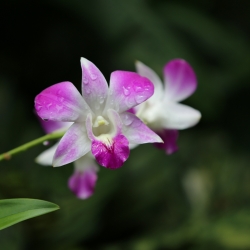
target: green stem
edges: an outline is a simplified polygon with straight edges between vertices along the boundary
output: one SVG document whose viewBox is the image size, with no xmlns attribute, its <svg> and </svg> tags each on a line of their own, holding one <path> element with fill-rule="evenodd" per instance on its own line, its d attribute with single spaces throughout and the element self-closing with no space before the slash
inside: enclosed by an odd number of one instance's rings
<svg viewBox="0 0 250 250">
<path fill-rule="evenodd" d="M 54 139 L 58 139 L 62 137 L 63 136 L 65 132 L 56 132 L 54 133 L 48 134 L 39 138 L 24 144 L 5 153 L 1 154 L 0 155 L 0 161 L 3 160 L 8 160 L 15 154 L 19 153 L 28 149 L 32 147 L 42 143 L 46 141 Z"/>
</svg>

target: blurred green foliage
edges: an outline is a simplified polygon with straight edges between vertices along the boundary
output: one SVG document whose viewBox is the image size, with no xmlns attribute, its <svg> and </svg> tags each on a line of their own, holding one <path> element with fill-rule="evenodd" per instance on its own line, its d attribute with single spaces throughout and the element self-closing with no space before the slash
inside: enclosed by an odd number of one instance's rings
<svg viewBox="0 0 250 250">
<path fill-rule="evenodd" d="M 8 2 L 0 1 L 1 34 L 0 47 L 0 83 L 1 153 L 44 134 L 33 112 L 33 102 L 35 95 L 51 84 L 66 80 L 72 81 L 80 90 L 81 73 L 79 59 L 83 56 L 94 62 L 108 79 L 111 72 L 118 69 L 134 71 L 134 61 L 138 59 L 152 68 L 162 77 L 162 68 L 168 60 L 179 57 L 188 60 L 197 73 L 199 83 L 198 90 L 185 103 L 201 111 L 203 116 L 199 125 L 192 129 L 181 131 L 179 141 L 180 151 L 170 157 L 150 145 L 143 145 L 133 150 L 129 159 L 121 169 L 114 171 L 101 168 L 95 195 L 86 201 L 77 200 L 67 187 L 67 180 L 73 170 L 72 165 L 54 169 L 39 166 L 32 161 L 43 149 L 42 145 L 0 164 L 0 199 L 25 197 L 48 200 L 61 206 L 61 211 L 27 221 L 0 232 L 0 249 L 13 250 L 45 249 L 52 250 L 102 249 L 106 250 L 130 249 L 134 250 L 189 249 L 250 249 L 250 190 L 249 145 L 250 135 L 248 131 L 250 123 L 248 101 L 250 97 L 250 64 L 249 21 L 250 2 L 246 0 L 232 1 L 219 0 L 201 1 L 195 0 L 185 1 L 155 0 L 97 1 L 57 0 L 43 1 L 13 0 Z"/>
</svg>

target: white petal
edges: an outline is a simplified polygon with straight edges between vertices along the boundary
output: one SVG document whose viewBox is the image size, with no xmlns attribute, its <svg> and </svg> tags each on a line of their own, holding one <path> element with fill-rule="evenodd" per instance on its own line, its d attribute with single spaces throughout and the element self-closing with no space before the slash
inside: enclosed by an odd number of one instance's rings
<svg viewBox="0 0 250 250">
<path fill-rule="evenodd" d="M 57 143 L 48 149 L 42 152 L 35 160 L 37 163 L 45 166 L 52 166 L 53 157 L 56 151 L 56 149 L 58 145 L 58 143 Z"/>
<path fill-rule="evenodd" d="M 87 153 L 87 154 L 75 161 L 74 164 L 75 170 L 82 171 L 83 173 L 83 171 L 91 166 L 92 166 L 98 170 L 99 168 L 94 159 L 93 155 L 91 153 Z"/>
<path fill-rule="evenodd" d="M 179 103 L 167 102 L 168 103 L 164 103 L 165 109 L 161 111 L 161 125 L 163 128 L 170 129 L 175 129 L 179 130 L 188 128 L 193 126 L 197 124 L 199 121 L 201 117 L 201 113 L 197 110 L 186 105 L 180 104 Z"/>
<path fill-rule="evenodd" d="M 106 81 L 106 80 L 101 72 L 93 63 L 88 60 L 84 58 L 81 58 L 82 76 L 82 94 L 84 98 L 84 99 L 88 104 L 92 111 L 96 114 L 101 114 L 104 107 L 104 103 L 105 103 L 108 92 L 108 85 Z"/>
</svg>

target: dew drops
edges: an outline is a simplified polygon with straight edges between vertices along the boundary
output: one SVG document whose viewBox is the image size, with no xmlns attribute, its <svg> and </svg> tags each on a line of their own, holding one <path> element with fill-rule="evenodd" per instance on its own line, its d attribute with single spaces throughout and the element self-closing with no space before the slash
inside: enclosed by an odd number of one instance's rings
<svg viewBox="0 0 250 250">
<path fill-rule="evenodd" d="M 136 92 L 141 92 L 143 90 L 141 86 L 136 86 L 135 89 Z"/>
<path fill-rule="evenodd" d="M 58 90 L 57 93 L 57 95 L 61 95 L 62 91 L 63 90 Z"/>
<path fill-rule="evenodd" d="M 44 141 L 43 144 L 44 146 L 48 146 L 50 144 L 49 141 Z"/>
<path fill-rule="evenodd" d="M 103 104 L 104 100 L 104 97 L 101 96 L 100 99 L 100 104 Z"/>
<path fill-rule="evenodd" d="M 126 98 L 125 102 L 127 106 L 128 108 L 129 106 L 129 108 L 135 104 L 134 98 L 130 96 L 131 97 Z"/>
<path fill-rule="evenodd" d="M 96 80 L 97 79 L 97 75 L 95 74 L 90 74 L 90 76 L 92 80 Z"/>
<path fill-rule="evenodd" d="M 87 85 L 89 81 L 87 81 L 89 80 L 85 77 L 84 76 L 82 80 L 85 85 Z"/>
<path fill-rule="evenodd" d="M 126 114 L 125 114 L 123 122 L 125 126 L 127 126 L 132 125 L 130 124 L 134 121 L 133 120 L 130 115 Z"/>
<path fill-rule="evenodd" d="M 41 110 L 43 106 L 38 106 L 37 104 L 36 109 L 38 111 L 40 111 Z"/>
<path fill-rule="evenodd" d="M 90 94 L 91 92 L 90 88 L 87 88 L 86 91 L 87 94 Z"/>
<path fill-rule="evenodd" d="M 146 90 L 146 91 L 150 90 L 150 85 L 146 85 L 145 87 L 144 85 L 144 90 Z"/>
<path fill-rule="evenodd" d="M 49 109 L 52 105 L 52 103 L 49 103 L 45 106 Z"/>
<path fill-rule="evenodd" d="M 105 100 L 105 96 L 104 95 L 100 95 L 98 96 L 99 98 L 99 103 L 102 104 L 103 104 Z"/>
<path fill-rule="evenodd" d="M 139 104 L 145 100 L 145 96 L 143 95 L 136 95 L 135 98 L 136 102 Z"/>
<path fill-rule="evenodd" d="M 123 91 L 124 95 L 128 96 L 130 93 L 130 91 L 127 87 L 126 89 L 123 85 Z"/>
</svg>

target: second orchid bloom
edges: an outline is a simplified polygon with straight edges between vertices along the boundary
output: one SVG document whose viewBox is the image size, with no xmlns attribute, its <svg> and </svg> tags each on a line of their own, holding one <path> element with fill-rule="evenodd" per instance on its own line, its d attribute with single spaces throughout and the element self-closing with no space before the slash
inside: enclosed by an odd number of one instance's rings
<svg viewBox="0 0 250 250">
<path fill-rule="evenodd" d="M 91 151 L 99 164 L 107 168 L 114 169 L 121 167 L 129 156 L 129 144 L 136 144 L 162 142 L 161 138 L 144 124 L 139 118 L 127 110 L 135 107 L 145 101 L 153 95 L 154 91 L 154 87 L 149 79 L 136 73 L 123 71 L 115 71 L 111 75 L 109 88 L 103 75 L 97 67 L 91 62 L 84 58 L 81 58 L 82 74 L 82 97 L 73 84 L 69 82 L 62 82 L 51 86 L 40 93 L 35 99 L 35 106 L 37 114 L 44 120 L 63 122 L 73 122 L 57 146 L 53 159 L 53 164 L 55 167 L 64 165 L 75 161 Z"/>
<path fill-rule="evenodd" d="M 177 144 L 178 130 L 185 129 L 191 127 L 198 123 L 201 117 L 201 113 L 197 110 L 185 105 L 178 103 L 193 94 L 197 87 L 197 81 L 195 73 L 191 66 L 183 59 L 174 59 L 167 63 L 164 67 L 163 71 L 165 88 L 163 88 L 163 84 L 158 76 L 154 71 L 144 64 L 140 62 L 136 62 L 136 68 L 138 73 L 142 76 L 146 77 L 154 84 L 155 90 L 153 96 L 143 103 L 136 107 L 136 115 L 141 119 L 153 130 L 160 135 L 164 142 L 163 144 L 156 143 L 156 146 L 165 150 L 167 154 L 173 154 L 178 148 Z"/>
</svg>

